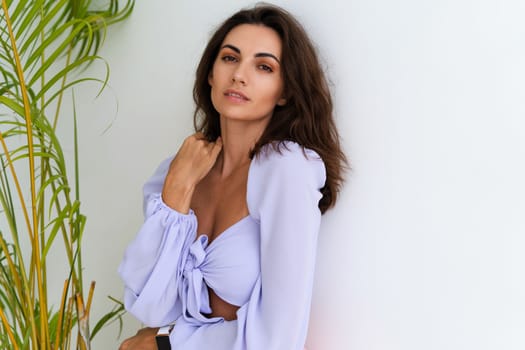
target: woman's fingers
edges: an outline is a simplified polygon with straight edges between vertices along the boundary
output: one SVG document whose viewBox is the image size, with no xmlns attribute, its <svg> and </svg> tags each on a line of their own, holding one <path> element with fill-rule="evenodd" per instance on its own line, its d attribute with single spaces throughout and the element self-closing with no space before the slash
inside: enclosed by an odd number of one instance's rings
<svg viewBox="0 0 525 350">
<path fill-rule="evenodd" d="M 215 142 L 210 142 L 205 139 L 203 133 L 196 133 L 186 139 L 174 160 L 170 168 L 170 172 L 184 174 L 188 181 L 194 181 L 193 185 L 195 185 L 210 171 L 216 160 L 222 148 L 222 141 L 220 138 Z"/>
<path fill-rule="evenodd" d="M 219 137 L 215 142 L 208 142 L 202 133 L 196 133 L 186 138 L 174 159 L 171 163 L 164 184 L 162 195 L 164 202 L 170 207 L 183 213 L 188 212 L 194 188 L 210 171 L 213 167 L 222 148 L 222 141 Z"/>
<path fill-rule="evenodd" d="M 118 350 L 155 350 L 157 349 L 155 340 L 155 336 L 157 332 L 158 328 L 143 328 L 138 331 L 136 335 L 127 339 L 123 341 Z"/>
<path fill-rule="evenodd" d="M 214 162 L 214 164 L 222 148 L 222 140 L 220 137 L 214 142 L 210 142 L 208 146 L 210 147 L 210 155 Z"/>
<path fill-rule="evenodd" d="M 194 137 L 199 140 L 206 140 L 206 139 L 205 135 L 201 132 L 197 132 L 192 135 L 190 135 L 190 137 Z"/>
</svg>

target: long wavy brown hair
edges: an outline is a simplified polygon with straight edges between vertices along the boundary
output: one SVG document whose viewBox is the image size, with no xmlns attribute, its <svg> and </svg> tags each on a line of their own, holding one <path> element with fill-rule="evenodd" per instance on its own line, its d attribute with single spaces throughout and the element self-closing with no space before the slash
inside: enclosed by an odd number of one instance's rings
<svg viewBox="0 0 525 350">
<path fill-rule="evenodd" d="M 271 144 L 279 151 L 282 141 L 294 141 L 303 147 L 317 151 L 325 164 L 327 176 L 325 185 L 321 190 L 323 196 L 318 204 L 322 213 L 335 204 L 343 179 L 343 174 L 347 161 L 342 149 L 333 116 L 333 105 L 330 91 L 314 47 L 300 23 L 288 12 L 276 6 L 263 4 L 237 12 L 225 21 L 215 32 L 206 46 L 196 72 L 196 79 L 193 91 L 193 96 L 196 106 L 194 117 L 195 130 L 203 133 L 210 141 L 215 140 L 221 135 L 219 114 L 215 109 L 211 100 L 211 87 L 208 82 L 208 78 L 223 41 L 227 34 L 235 27 L 242 24 L 264 25 L 274 30 L 279 34 L 282 44 L 281 70 L 284 84 L 283 89 L 286 102 L 285 106 L 276 106 L 270 122 L 252 151 L 251 156 L 256 156 L 264 145 Z"/>
</svg>

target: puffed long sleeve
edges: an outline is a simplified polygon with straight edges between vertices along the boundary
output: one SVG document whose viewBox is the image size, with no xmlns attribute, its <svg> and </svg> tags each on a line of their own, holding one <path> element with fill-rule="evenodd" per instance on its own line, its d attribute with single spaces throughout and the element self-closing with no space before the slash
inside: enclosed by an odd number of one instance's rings
<svg viewBox="0 0 525 350">
<path fill-rule="evenodd" d="M 145 220 L 137 235 L 125 251 L 124 257 L 119 267 L 119 273 L 125 285 L 124 300 L 126 309 L 146 325 L 152 327 L 165 325 L 172 322 L 180 316 L 182 308 L 178 295 L 178 286 L 180 282 L 182 271 L 182 266 L 189 245 L 195 236 L 197 224 L 194 213 L 182 214 L 170 208 L 163 203 L 161 196 L 162 187 L 169 163 L 167 159 L 159 167 L 155 173 L 144 186 L 144 208 Z"/>
<path fill-rule="evenodd" d="M 269 350 L 303 350 L 307 333 L 314 276 L 317 241 L 321 216 L 318 204 L 321 197 L 320 189 L 324 186 L 326 176 L 323 162 L 316 153 L 310 150 L 303 151 L 299 145 L 288 141 L 280 154 L 269 147 L 265 147 L 264 151 L 251 162 L 249 174 L 247 193 L 247 201 L 250 214 L 260 225 L 260 255 L 261 271 L 248 301 L 237 312 L 237 321 L 224 321 L 194 329 L 194 333 L 184 324 L 176 325 L 171 337 L 175 349 L 193 350 L 200 349 Z"/>
</svg>

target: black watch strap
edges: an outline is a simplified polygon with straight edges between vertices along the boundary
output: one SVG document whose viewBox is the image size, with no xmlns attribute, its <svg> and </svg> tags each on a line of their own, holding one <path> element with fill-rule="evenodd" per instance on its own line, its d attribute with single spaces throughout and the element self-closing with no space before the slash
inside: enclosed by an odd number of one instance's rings
<svg viewBox="0 0 525 350">
<path fill-rule="evenodd" d="M 161 327 L 158 332 L 156 336 L 156 340 L 157 348 L 159 350 L 171 350 L 171 343 L 170 345 L 169 335 L 173 327 L 174 326 L 167 326 L 165 327 Z"/>
<path fill-rule="evenodd" d="M 171 350 L 170 340 L 169 339 L 169 335 L 157 335 L 156 337 L 157 349 L 160 350 Z"/>
</svg>

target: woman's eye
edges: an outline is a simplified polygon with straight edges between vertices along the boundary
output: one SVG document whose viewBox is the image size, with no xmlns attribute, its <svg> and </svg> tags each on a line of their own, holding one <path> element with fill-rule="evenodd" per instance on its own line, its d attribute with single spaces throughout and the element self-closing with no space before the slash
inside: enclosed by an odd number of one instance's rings
<svg viewBox="0 0 525 350">
<path fill-rule="evenodd" d="M 236 61 L 236 58 L 234 56 L 228 55 L 226 55 L 222 57 L 222 60 L 226 62 L 232 62 Z"/>
<path fill-rule="evenodd" d="M 262 65 L 259 65 L 259 69 L 269 72 L 273 72 L 273 69 L 269 66 L 264 64 L 260 64 Z"/>
</svg>

